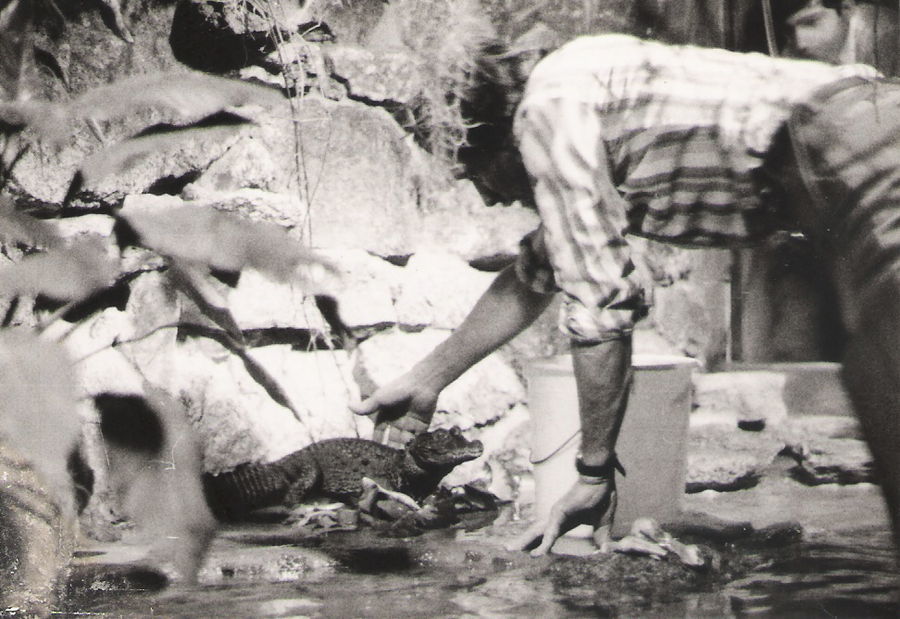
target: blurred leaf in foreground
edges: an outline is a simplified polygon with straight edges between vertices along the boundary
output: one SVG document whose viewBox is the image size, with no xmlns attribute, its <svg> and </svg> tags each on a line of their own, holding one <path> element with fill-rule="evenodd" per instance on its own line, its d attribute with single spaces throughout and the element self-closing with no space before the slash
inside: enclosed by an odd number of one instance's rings
<svg viewBox="0 0 900 619">
<path fill-rule="evenodd" d="M 228 271 L 237 271 L 250 267 L 280 282 L 294 281 L 299 277 L 298 268 L 304 265 L 318 265 L 331 270 L 330 264 L 305 248 L 283 228 L 275 224 L 250 221 L 232 214 L 220 212 L 211 207 L 175 206 L 171 207 L 124 210 L 119 214 L 136 234 L 141 245 L 169 257 L 190 263 L 205 264 L 212 268 Z"/>
<path fill-rule="evenodd" d="M 12 296 L 23 294 L 30 295 L 42 295 L 54 300 L 64 302 L 83 300 L 95 292 L 113 284 L 118 271 L 117 265 L 109 256 L 101 239 L 80 241 L 77 245 L 54 248 L 45 253 L 27 256 L 17 263 L 0 268 L 0 294 Z"/>
<path fill-rule="evenodd" d="M 283 95 L 276 89 L 238 80 L 214 76 L 198 72 L 178 72 L 135 76 L 93 89 L 69 102 L 52 106 L 44 116 L 33 118 L 32 127 L 41 139 L 57 144 L 67 139 L 76 122 L 84 120 L 102 121 L 121 118 L 150 108 L 173 112 L 185 120 L 193 121 L 230 108 L 249 106 L 272 107 L 284 101 Z"/>
<path fill-rule="evenodd" d="M 144 131 L 136 136 L 99 150 L 85 159 L 70 183 L 64 203 L 68 204 L 84 186 L 108 176 L 125 173 L 154 153 L 161 152 L 181 145 L 189 140 L 203 140 L 216 141 L 225 139 L 242 126 L 253 121 L 229 112 L 220 112 L 205 118 L 195 123 L 182 126 L 170 125 L 160 125 Z"/>
<path fill-rule="evenodd" d="M 67 354 L 61 345 L 41 339 L 31 333 L 17 330 L 0 331 L 0 392 L 4 393 L 0 401 L 0 440 L 9 441 L 17 451 L 28 458 L 46 481 L 57 491 L 57 501 L 71 501 L 71 493 L 66 491 L 68 484 L 66 462 L 80 435 L 80 422 L 75 410 L 76 394 L 75 372 Z"/>
<path fill-rule="evenodd" d="M 61 240 L 56 229 L 52 224 L 35 218 L 16 210 L 13 200 L 8 195 L 0 195 L 0 241 L 10 246 L 25 245 L 31 247 L 48 248 L 59 244 Z"/>
<path fill-rule="evenodd" d="M 227 300 L 217 291 L 209 281 L 207 269 L 175 260 L 170 268 L 170 272 L 174 285 L 196 304 L 203 314 L 224 330 L 238 343 L 242 345 L 244 341 L 242 331 L 228 308 Z"/>
</svg>

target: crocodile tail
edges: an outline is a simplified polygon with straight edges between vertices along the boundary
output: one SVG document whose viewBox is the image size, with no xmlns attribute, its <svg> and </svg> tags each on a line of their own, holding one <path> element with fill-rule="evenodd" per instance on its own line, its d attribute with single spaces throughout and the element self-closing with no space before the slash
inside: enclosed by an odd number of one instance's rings
<svg viewBox="0 0 900 619">
<path fill-rule="evenodd" d="M 225 520 L 236 520 L 254 509 L 275 505 L 281 502 L 288 487 L 288 479 L 283 471 L 272 464 L 243 464 L 232 471 L 215 475 L 209 474 L 204 475 L 204 490 L 210 507 L 217 518 Z"/>
</svg>

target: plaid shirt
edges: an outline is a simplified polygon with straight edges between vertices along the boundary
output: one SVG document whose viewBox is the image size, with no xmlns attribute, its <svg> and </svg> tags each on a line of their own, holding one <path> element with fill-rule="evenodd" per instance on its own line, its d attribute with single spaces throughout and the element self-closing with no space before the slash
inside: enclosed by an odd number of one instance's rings
<svg viewBox="0 0 900 619">
<path fill-rule="evenodd" d="M 540 293 L 560 290 L 565 294 L 560 329 L 579 341 L 604 341 L 628 333 L 644 308 L 642 287 L 636 279 L 625 233 L 693 246 L 720 247 L 757 240 L 772 231 L 778 220 L 762 201 L 765 187 L 757 175 L 775 133 L 796 103 L 807 100 L 817 88 L 848 76 L 877 77 L 877 71 L 865 65 L 838 66 L 706 48 L 671 46 L 623 35 L 602 35 L 577 39 L 542 60 L 532 73 L 515 120 L 515 133 L 525 165 L 531 177 L 542 226 L 523 239 L 516 272 L 521 280 Z"/>
</svg>

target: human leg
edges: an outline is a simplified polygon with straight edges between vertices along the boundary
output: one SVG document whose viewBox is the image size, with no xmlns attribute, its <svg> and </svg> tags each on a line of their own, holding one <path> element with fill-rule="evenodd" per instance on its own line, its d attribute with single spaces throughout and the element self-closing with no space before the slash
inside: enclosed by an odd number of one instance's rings
<svg viewBox="0 0 900 619">
<path fill-rule="evenodd" d="M 900 541 L 900 345 L 900 83 L 878 81 L 852 84 L 849 88 L 835 90 L 798 109 L 791 118 L 790 134 L 801 184 L 787 183 L 790 204 L 796 208 L 795 215 L 819 248 L 836 287 L 849 337 L 843 365 L 844 381 L 869 443 L 892 519 L 895 540 Z"/>
</svg>

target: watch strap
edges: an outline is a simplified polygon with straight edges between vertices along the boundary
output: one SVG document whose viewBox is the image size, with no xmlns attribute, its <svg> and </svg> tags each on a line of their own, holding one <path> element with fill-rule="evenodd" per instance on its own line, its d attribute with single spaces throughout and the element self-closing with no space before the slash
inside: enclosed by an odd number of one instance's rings
<svg viewBox="0 0 900 619">
<path fill-rule="evenodd" d="M 603 465 L 588 465 L 584 463 L 580 454 L 575 458 L 575 466 L 578 474 L 587 477 L 604 478 L 608 479 L 614 475 L 614 471 L 618 470 L 624 477 L 627 473 L 618 458 L 614 453 Z"/>
</svg>

